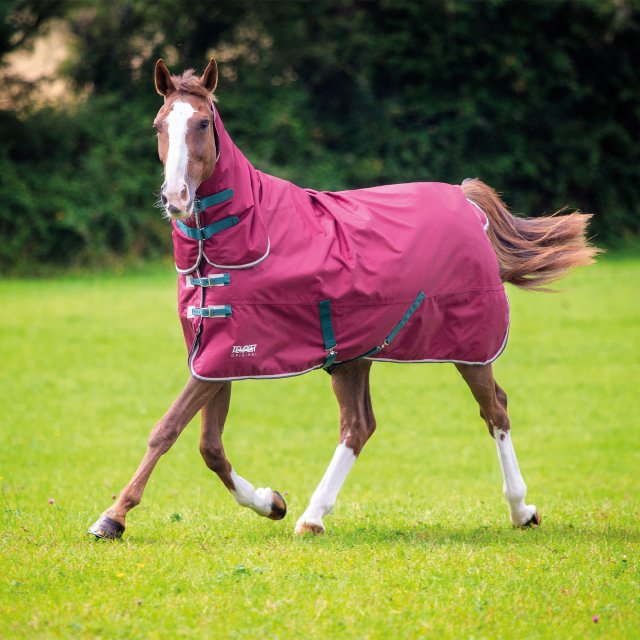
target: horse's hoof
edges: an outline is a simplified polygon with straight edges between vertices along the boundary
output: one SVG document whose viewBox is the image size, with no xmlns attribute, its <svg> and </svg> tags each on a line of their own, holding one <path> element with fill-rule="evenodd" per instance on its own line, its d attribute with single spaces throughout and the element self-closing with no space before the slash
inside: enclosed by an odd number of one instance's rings
<svg viewBox="0 0 640 640">
<path fill-rule="evenodd" d="M 316 536 L 323 535 L 325 532 L 324 526 L 321 524 L 306 522 L 297 522 L 295 529 L 295 533 L 298 535 L 304 535 L 311 534 Z"/>
<path fill-rule="evenodd" d="M 121 538 L 125 529 L 123 525 L 109 517 L 104 515 L 103 515 L 88 529 L 88 533 L 99 539 L 115 540 Z"/>
<path fill-rule="evenodd" d="M 273 494 L 271 506 L 271 512 L 268 517 L 273 520 L 280 520 L 284 518 L 287 512 L 287 508 L 286 503 L 284 499 L 280 493 L 276 491 L 272 491 Z"/>
<path fill-rule="evenodd" d="M 538 511 L 536 511 L 527 522 L 526 522 L 522 525 L 522 528 L 531 527 L 535 527 L 540 526 L 542 519 Z"/>
</svg>

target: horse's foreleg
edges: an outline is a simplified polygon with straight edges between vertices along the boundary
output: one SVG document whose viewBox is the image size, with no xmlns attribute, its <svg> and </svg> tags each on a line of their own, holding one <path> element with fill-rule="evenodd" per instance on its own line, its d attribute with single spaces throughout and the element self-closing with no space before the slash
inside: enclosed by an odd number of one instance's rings
<svg viewBox="0 0 640 640">
<path fill-rule="evenodd" d="M 520 472 L 510 433 L 510 423 L 507 411 L 507 395 L 497 384 L 494 379 L 491 365 L 466 365 L 456 364 L 457 368 L 469 386 L 480 407 L 480 414 L 485 421 L 490 434 L 495 440 L 503 478 L 503 492 L 510 508 L 510 518 L 513 525 L 520 527 L 540 524 L 541 518 L 534 505 L 527 505 L 525 501 L 527 488 Z"/>
<path fill-rule="evenodd" d="M 220 383 L 209 383 L 190 378 L 186 386 L 165 415 L 156 425 L 150 435 L 146 452 L 138 468 L 129 483 L 124 487 L 115 503 L 105 511 L 93 526 L 89 529 L 89 533 L 101 538 L 120 538 L 125 528 L 125 519 L 128 512 L 140 503 L 146 485 L 153 470 L 161 456 L 168 451 L 185 427 L 208 400 L 215 396 L 222 386 Z"/>
<path fill-rule="evenodd" d="M 323 517 L 332 510 L 340 490 L 357 457 L 376 427 L 371 401 L 369 385 L 369 376 L 371 361 L 359 360 L 336 368 L 332 374 L 332 386 L 340 407 L 340 441 L 329 466 L 315 491 L 307 508 L 297 522 L 295 530 L 297 534 L 311 533 L 320 534 L 324 533 Z"/>
<path fill-rule="evenodd" d="M 225 382 L 219 392 L 202 406 L 201 416 L 202 420 L 201 427 L 200 452 L 207 466 L 218 475 L 220 479 L 239 504 L 252 509 L 260 515 L 276 520 L 282 519 L 286 514 L 286 504 L 280 493 L 269 488 L 262 488 L 256 489 L 247 481 L 236 473 L 226 456 L 222 441 L 222 435 L 229 407 L 231 391 L 231 382 Z"/>
</svg>

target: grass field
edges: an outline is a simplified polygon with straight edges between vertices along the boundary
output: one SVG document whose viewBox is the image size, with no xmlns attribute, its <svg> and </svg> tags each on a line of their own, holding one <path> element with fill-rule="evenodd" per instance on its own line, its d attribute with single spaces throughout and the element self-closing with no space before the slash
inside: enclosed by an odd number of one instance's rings
<svg viewBox="0 0 640 640">
<path fill-rule="evenodd" d="M 131 512 L 123 542 L 93 541 L 84 532 L 131 476 L 144 450 L 147 433 L 187 380 L 186 356 L 175 311 L 175 277 L 168 265 L 128 273 L 0 282 L 0 638 L 537 638 L 640 638 L 640 480 L 640 260 L 610 257 L 562 282 L 565 292 L 553 296 L 510 291 L 513 319 L 509 348 L 495 366 L 497 378 L 508 393 L 516 449 L 530 495 L 545 519 L 540 529 L 514 530 L 509 525 L 496 453 L 468 390 L 450 365 L 376 365 L 371 373 L 378 428 L 348 479 L 322 539 L 296 539 L 292 528 L 329 461 L 337 440 L 337 411 L 326 373 L 285 380 L 236 383 L 224 440 L 235 469 L 257 486 L 269 485 L 286 494 L 290 515 L 273 523 L 239 507 L 198 456 L 198 425 L 192 424 L 155 470 L 141 506 Z"/>
</svg>

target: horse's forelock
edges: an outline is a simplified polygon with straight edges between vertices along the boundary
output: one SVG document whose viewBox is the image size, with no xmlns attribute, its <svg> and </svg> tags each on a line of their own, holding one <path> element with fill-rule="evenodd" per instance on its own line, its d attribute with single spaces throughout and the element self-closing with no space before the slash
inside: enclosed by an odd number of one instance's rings
<svg viewBox="0 0 640 640">
<path fill-rule="evenodd" d="M 176 88 L 176 92 L 190 94 L 208 99 L 212 98 L 215 99 L 203 85 L 199 77 L 193 69 L 187 69 L 182 75 L 172 76 L 172 80 Z"/>
</svg>

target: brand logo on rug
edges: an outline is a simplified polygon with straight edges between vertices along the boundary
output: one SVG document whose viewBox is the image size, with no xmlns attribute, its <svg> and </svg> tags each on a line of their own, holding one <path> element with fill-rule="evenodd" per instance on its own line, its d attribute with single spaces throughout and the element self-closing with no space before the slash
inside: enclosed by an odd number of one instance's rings
<svg viewBox="0 0 640 640">
<path fill-rule="evenodd" d="M 231 357 L 256 357 L 256 352 L 257 344 L 250 344 L 248 345 L 233 345 L 231 355 Z"/>
</svg>

